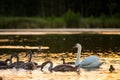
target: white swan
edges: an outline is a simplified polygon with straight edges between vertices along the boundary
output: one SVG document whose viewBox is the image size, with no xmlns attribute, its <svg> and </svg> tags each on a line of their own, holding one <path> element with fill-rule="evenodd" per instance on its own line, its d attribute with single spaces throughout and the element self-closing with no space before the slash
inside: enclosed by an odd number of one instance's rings
<svg viewBox="0 0 120 80">
<path fill-rule="evenodd" d="M 103 63 L 104 62 L 100 62 L 98 57 L 96 56 L 92 56 L 86 57 L 80 64 L 80 57 L 82 48 L 81 44 L 77 43 L 75 46 L 77 49 L 78 47 L 77 53 L 77 57 L 76 61 L 75 66 L 80 66 L 82 68 L 99 68 Z"/>
</svg>

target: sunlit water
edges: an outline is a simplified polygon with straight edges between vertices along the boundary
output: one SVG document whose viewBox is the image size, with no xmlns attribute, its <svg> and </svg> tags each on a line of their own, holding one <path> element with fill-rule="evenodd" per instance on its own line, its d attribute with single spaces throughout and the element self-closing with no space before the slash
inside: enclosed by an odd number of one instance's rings
<svg viewBox="0 0 120 80">
<path fill-rule="evenodd" d="M 75 72 L 54 72 L 50 73 L 47 69 L 49 65 L 46 65 L 44 69 L 44 72 L 41 72 L 39 68 L 35 70 L 31 71 L 29 71 L 22 69 L 17 70 L 14 68 L 12 69 L 0 70 L 0 80 L 2 79 L 3 80 L 120 80 L 120 57 L 118 56 L 107 53 L 103 56 L 102 57 L 100 53 L 99 56 L 100 58 L 104 63 L 99 69 L 95 70 L 88 71 L 83 69 L 80 69 L 80 75 L 79 75 Z M 15 47 L 13 48 L 18 48 L 18 47 L 18 46 L 13 46 L 14 44 L 17 45 L 18 43 L 14 43 L 17 42 L 14 40 L 17 40 L 21 46 L 19 46 L 19 48 L 20 49 L 35 49 L 36 47 L 30 47 L 25 45 L 25 44 L 30 43 L 30 44 L 34 42 L 34 46 L 35 45 L 35 41 L 36 39 L 36 43 L 39 44 L 38 42 L 45 44 L 48 39 L 49 41 L 50 42 L 54 42 L 49 40 L 49 39 L 49 37 L 52 41 L 51 36 L 47 36 L 47 39 L 45 37 L 43 38 L 37 38 L 41 36 L 35 36 L 36 35 L 54 34 L 73 34 L 73 31 L 76 35 L 77 34 L 86 32 L 86 29 L 82 31 L 83 30 L 78 30 L 77 32 L 72 29 L 72 33 L 68 31 L 66 31 L 66 32 L 62 30 L 59 32 L 55 30 L 54 32 L 50 32 L 50 30 L 47 31 L 43 33 L 44 32 L 37 29 L 36 33 L 35 31 L 31 32 L 31 29 L 30 32 L 27 32 L 23 30 L 22 29 L 19 33 L 18 31 L 17 33 L 15 28 L 15 32 L 8 32 L 8 29 L 7 32 L 3 32 L 3 30 L 1 30 L 0 34 L 2 34 L 0 40 L 1 44 L 0 48 L 5 49 L 4 51 L 8 48 Z M 119 46 L 119 36 L 120 32 L 118 29 L 114 31 L 109 30 L 107 31 L 105 30 L 104 32 L 100 30 L 100 29 L 92 31 L 94 30 L 87 30 L 92 33 L 106 34 L 115 34 L 115 36 L 117 35 L 117 37 L 115 37 L 111 36 L 113 37 L 107 38 L 104 37 L 98 38 L 102 46 L 101 42 L 105 43 L 110 42 L 110 44 L 109 46 L 116 47 L 115 45 Z M 37 62 L 40 64 L 45 61 L 48 60 L 52 60 L 54 64 L 54 66 L 60 64 L 62 64 L 62 61 L 60 61 L 60 54 L 54 54 L 54 57 L 52 54 L 51 56 L 46 54 L 38 55 L 38 54 L 33 57 L 32 61 Z M 65 41 L 72 43 L 70 42 L 74 41 L 76 40 L 76 36 L 78 41 L 82 41 L 83 42 L 81 43 L 86 44 L 87 41 L 89 41 L 93 40 L 93 42 L 95 42 L 97 38 L 95 38 L 95 41 L 91 37 L 86 36 L 85 39 L 83 39 L 83 33 L 82 36 L 78 36 L 80 37 L 74 35 L 74 37 L 72 35 L 72 39 L 70 36 L 70 40 L 69 38 L 64 36 L 57 39 L 61 39 L 62 42 L 61 43 Z M 71 55 L 67 56 L 64 54 L 67 58 L 66 62 L 67 61 L 75 61 L 76 57 L 76 55 Z M 109 68 L 111 64 L 115 67 L 115 72 L 111 73 L 109 72 Z M 25 61 L 27 61 L 27 58 L 24 58 L 24 53 L 20 54 L 20 60 Z M 9 55 L 1 55 L 0 58 L 0 60 L 4 60 L 4 59 L 8 58 Z M 26 36 L 28 37 L 20 36 L 18 35 L 28 35 Z M 83 56 L 82 54 L 81 58 L 82 56 L 81 60 L 86 56 Z M 24 43 L 25 47 L 24 46 L 20 43 Z M 31 40 L 33 42 L 29 42 L 29 39 Z M 16 35 L 14 36 L 10 36 L 10 34 L 12 35 Z M 29 38 L 28 36 L 29 34 L 31 37 Z M 112 39 L 114 40 L 116 41 L 112 41 Z M 34 33 L 34 37 L 32 35 L 33 35 Z M 58 41 L 56 39 L 54 40 Z M 56 43 L 53 44 L 57 44 L 57 42 Z M 114 46 L 111 45 L 114 44 L 114 45 Z M 117 51 L 119 49 L 118 47 Z M 108 56 L 109 54 L 110 56 L 110 57 Z M 120 56 L 120 51 L 119 54 Z M 88 52 L 87 55 L 88 57 Z M 13 60 L 15 61 L 14 58 Z M 20 32 L 22 31 L 24 32 Z M 82 40 L 80 39 L 82 38 Z M 26 42 L 27 40 L 28 42 Z M 96 44 L 98 44 L 97 42 Z M 31 45 L 33 46 L 33 44 Z M 61 55 L 63 55 L 62 53 Z M 89 55 L 91 55 L 90 53 Z M 5 36 L 6 35 L 8 36 Z M 19 36 L 16 36 L 17 35 Z M 108 41 L 109 40 L 111 41 Z M 107 42 L 104 42 L 105 41 Z M 71 59 L 68 59 L 69 58 Z"/>
<path fill-rule="evenodd" d="M 47 69 L 49 66 L 49 64 L 45 66 L 44 71 L 45 72 L 41 72 L 39 68 L 35 70 L 31 71 L 29 71 L 21 69 L 17 70 L 13 68 L 14 69 L 0 70 L 0 78 L 1 76 L 3 80 L 120 80 L 120 58 L 103 58 L 105 57 L 101 58 L 101 61 L 104 61 L 104 63 L 100 68 L 96 70 L 92 70 L 88 71 L 83 69 L 80 69 L 80 75 L 79 75 L 75 72 L 54 72 L 50 73 Z M 58 64 L 62 64 L 62 60 L 61 62 L 60 59 L 52 59 L 53 63 L 54 61 L 54 66 Z M 45 61 L 43 59 L 39 59 L 39 57 L 36 57 L 35 59 L 35 56 L 33 60 L 36 61 L 38 61 L 39 65 L 40 64 Z M 109 67 L 111 63 L 115 68 L 115 72 L 111 73 L 109 71 Z M 26 59 L 25 59 L 22 55 L 21 60 L 28 60 Z M 6 57 L 5 55 L 2 56 Z"/>
</svg>

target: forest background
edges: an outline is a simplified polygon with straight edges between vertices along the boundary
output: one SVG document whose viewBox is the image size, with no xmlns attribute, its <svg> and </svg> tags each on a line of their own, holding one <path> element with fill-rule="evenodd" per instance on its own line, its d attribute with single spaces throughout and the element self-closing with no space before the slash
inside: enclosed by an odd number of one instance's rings
<svg viewBox="0 0 120 80">
<path fill-rule="evenodd" d="M 120 4 L 119 6 L 120 1 L 118 0 L 0 0 L 0 28 L 2 29 L 15 28 L 120 28 Z"/>
</svg>

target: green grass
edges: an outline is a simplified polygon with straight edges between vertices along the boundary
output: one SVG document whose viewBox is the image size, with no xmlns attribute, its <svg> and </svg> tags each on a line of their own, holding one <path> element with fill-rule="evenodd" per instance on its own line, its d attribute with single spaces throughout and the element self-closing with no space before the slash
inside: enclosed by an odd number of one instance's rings
<svg viewBox="0 0 120 80">
<path fill-rule="evenodd" d="M 90 17 L 85 18 L 78 16 L 80 15 L 76 16 L 75 15 L 75 14 L 70 15 L 72 16 L 71 18 L 69 14 L 69 16 L 65 17 L 67 16 L 57 17 L 49 17 L 45 18 L 37 17 L 0 17 L 0 27 L 1 29 L 12 28 L 119 28 L 120 26 L 120 19 L 115 17 L 107 17 L 103 16 L 97 17 L 98 18 L 92 16 Z"/>
</svg>

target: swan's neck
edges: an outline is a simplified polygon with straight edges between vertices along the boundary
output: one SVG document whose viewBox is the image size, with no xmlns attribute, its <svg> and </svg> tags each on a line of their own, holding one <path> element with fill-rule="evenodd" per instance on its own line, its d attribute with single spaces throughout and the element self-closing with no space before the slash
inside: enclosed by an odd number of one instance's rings
<svg viewBox="0 0 120 80">
<path fill-rule="evenodd" d="M 64 65 L 65 63 L 65 59 L 62 59 L 63 63 Z"/>
<path fill-rule="evenodd" d="M 79 46 L 77 52 L 77 57 L 76 61 L 75 66 L 78 66 L 80 64 L 80 60 L 81 50 L 81 46 Z"/>
<path fill-rule="evenodd" d="M 19 62 L 19 58 L 18 55 L 12 55 L 10 59 L 10 64 L 12 64 L 12 59 L 13 57 L 16 58 L 16 62 L 18 63 Z"/>
<path fill-rule="evenodd" d="M 17 58 L 17 62 L 19 62 L 19 57 L 17 55 L 16 60 Z"/>
<path fill-rule="evenodd" d="M 17 62 L 15 65 L 15 68 L 19 68 L 19 58 L 20 57 L 16 56 Z"/>
<path fill-rule="evenodd" d="M 28 62 L 31 62 L 32 56 L 31 52 L 29 55 L 29 58 Z"/>
<path fill-rule="evenodd" d="M 48 69 L 51 73 L 52 71 L 53 64 L 50 60 L 49 64 L 50 62 L 50 65 Z"/>
<path fill-rule="evenodd" d="M 41 64 L 41 71 L 43 71 L 44 66 L 49 63 L 50 65 L 48 68 L 48 69 L 51 73 L 52 71 L 53 64 L 52 61 L 47 61 Z"/>
<path fill-rule="evenodd" d="M 10 64 L 12 64 L 12 58 L 10 58 Z"/>
</svg>

